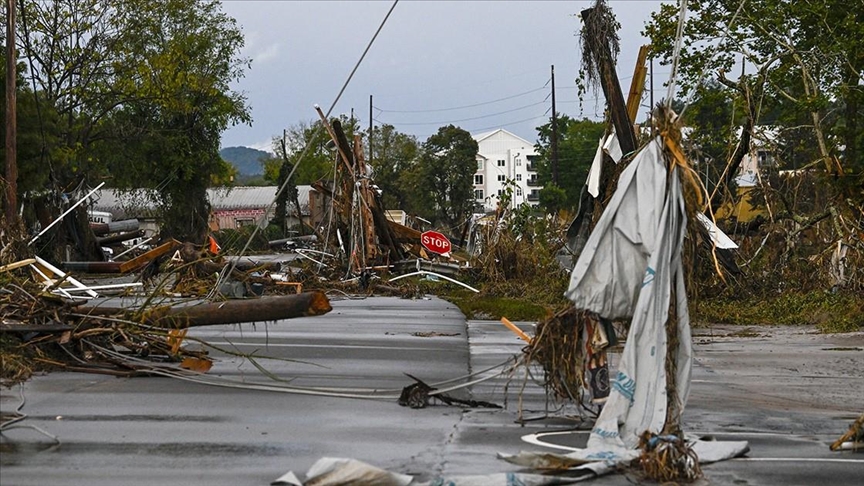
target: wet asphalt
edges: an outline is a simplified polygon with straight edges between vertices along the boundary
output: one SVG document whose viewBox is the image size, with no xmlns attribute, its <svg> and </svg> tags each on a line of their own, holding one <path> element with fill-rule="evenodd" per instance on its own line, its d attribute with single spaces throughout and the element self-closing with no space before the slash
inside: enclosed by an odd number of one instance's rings
<svg viewBox="0 0 864 486">
<path fill-rule="evenodd" d="M 59 445 L 30 429 L 8 430 L 0 440 L 0 485 L 266 485 L 290 469 L 301 475 L 320 457 L 350 457 L 423 479 L 442 476 L 518 471 L 495 455 L 526 450 L 562 452 L 585 443 L 591 417 L 570 405 L 548 400 L 536 381 L 543 378 L 540 370 L 522 367 L 500 374 L 508 360 L 519 355 L 524 343 L 497 321 L 467 321 L 455 306 L 435 297 L 415 300 L 377 297 L 354 299 L 333 295 L 333 312 L 323 316 L 264 323 L 210 327 L 195 330 L 193 335 L 232 354 L 211 351 L 217 362 L 203 378 L 208 384 L 163 377 L 123 378 L 81 373 L 54 373 L 32 378 L 23 387 L 0 390 L 2 412 L 15 411 L 24 396 L 25 422 L 58 437 Z M 863 484 L 864 454 L 829 452 L 828 447 L 864 409 L 864 333 L 822 336 L 807 328 L 762 327 L 750 332 L 718 326 L 694 331 L 696 363 L 691 394 L 684 420 L 686 431 L 725 440 L 749 440 L 751 449 L 748 457 L 706 466 L 704 484 Z M 450 392 L 453 397 L 489 401 L 505 408 L 461 408 L 434 402 L 419 410 L 398 405 L 400 389 L 414 382 L 406 373 L 441 388 L 483 378 L 488 380 Z M 594 484 L 633 484 L 639 476 L 628 472 L 595 479 Z M 532 323 L 517 323 L 531 334 Z M 238 355 L 253 355 L 254 362 Z M 350 395 L 376 398 L 345 398 Z"/>
</svg>

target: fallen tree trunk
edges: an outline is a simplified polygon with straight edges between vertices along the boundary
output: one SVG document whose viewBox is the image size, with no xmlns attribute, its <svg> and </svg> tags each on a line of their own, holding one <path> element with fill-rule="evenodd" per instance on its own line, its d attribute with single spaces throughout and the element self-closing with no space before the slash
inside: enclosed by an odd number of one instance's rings
<svg viewBox="0 0 864 486">
<path fill-rule="evenodd" d="M 312 291 L 298 294 L 262 297 L 263 298 L 229 300 L 221 302 L 206 302 L 198 304 L 154 307 L 145 311 L 146 315 L 144 322 L 155 327 L 170 328 L 184 328 L 237 323 L 271 321 L 301 317 L 322 315 L 332 310 L 329 300 L 323 292 Z M 122 315 L 129 316 L 134 313 L 129 308 L 102 306 L 96 307 L 78 306 L 75 312 L 92 316 L 113 316 Z"/>
</svg>

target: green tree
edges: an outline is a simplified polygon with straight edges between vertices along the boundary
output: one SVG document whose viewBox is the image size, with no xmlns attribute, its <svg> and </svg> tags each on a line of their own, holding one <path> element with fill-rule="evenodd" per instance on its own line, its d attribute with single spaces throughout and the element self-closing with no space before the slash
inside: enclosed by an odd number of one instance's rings
<svg viewBox="0 0 864 486">
<path fill-rule="evenodd" d="M 720 179 L 739 137 L 738 131 L 744 124 L 746 110 L 738 93 L 724 86 L 715 80 L 708 80 L 697 88 L 695 96 L 691 104 L 684 112 L 684 123 L 688 128 L 683 144 L 695 165 L 708 190 L 713 191 Z"/>
<path fill-rule="evenodd" d="M 558 138 L 559 188 L 565 192 L 562 201 L 557 193 L 554 197 L 547 189 L 547 202 L 557 201 L 558 209 L 575 208 L 578 204 L 580 192 L 585 184 L 599 141 L 605 130 L 604 124 L 586 119 L 576 120 L 564 114 L 557 118 Z M 539 140 L 535 146 L 538 156 L 537 161 L 539 180 L 546 186 L 552 181 L 552 155 L 551 151 L 552 121 L 537 128 Z"/>
<path fill-rule="evenodd" d="M 367 149 L 371 155 L 366 157 L 373 168 L 375 184 L 381 189 L 384 207 L 394 209 L 406 209 L 403 203 L 411 191 L 412 186 L 406 185 L 402 175 L 416 163 L 420 148 L 415 136 L 397 132 L 392 125 L 386 124 L 373 130 L 370 142 L 367 145 Z"/>
<path fill-rule="evenodd" d="M 473 175 L 476 171 L 476 158 L 478 151 L 478 144 L 468 132 L 451 124 L 441 128 L 423 144 L 419 163 L 405 174 L 404 181 L 410 184 L 411 191 L 407 198 L 409 206 L 417 213 L 431 219 L 436 223 L 452 229 L 461 224 L 473 210 Z"/>
<path fill-rule="evenodd" d="M 319 120 L 313 123 L 300 122 L 284 130 L 282 135 L 273 137 L 272 148 L 276 156 L 264 161 L 264 167 L 265 179 L 274 183 L 278 182 L 279 172 L 284 161 L 297 166 L 293 179 L 296 185 L 308 185 L 321 179 L 333 176 L 333 167 L 335 158 L 338 154 L 327 131 Z M 339 120 L 348 139 L 352 140 L 358 128 L 358 121 L 341 114 Z"/>
<path fill-rule="evenodd" d="M 94 0 L 24 1 L 19 23 L 24 55 L 30 68 L 30 82 L 59 115 L 57 134 L 62 141 L 61 149 L 52 154 L 47 166 L 53 180 L 63 188 L 82 180 L 109 177 L 112 185 L 123 188 L 152 188 L 155 201 L 162 210 L 164 235 L 200 241 L 207 230 L 209 209 L 206 198 L 206 186 L 230 180 L 232 169 L 218 154 L 221 133 L 231 124 L 250 121 L 244 96 L 231 90 L 229 85 L 241 77 L 249 62 L 238 56 L 244 39 L 234 20 L 223 13 L 219 1 L 210 0 L 166 0 L 156 3 L 143 0 L 104 2 Z"/>
<path fill-rule="evenodd" d="M 59 142 L 56 135 L 57 131 L 58 115 L 51 105 L 42 97 L 37 96 L 27 85 L 24 76 L 26 68 L 23 63 L 17 67 L 18 80 L 16 88 L 17 142 L 16 156 L 18 168 L 17 188 L 19 193 L 23 194 L 43 191 L 50 181 L 48 171 L 44 170 L 53 153 L 58 150 Z M 5 45 L 0 54 L 0 91 L 5 92 L 6 82 Z M 0 142 L 0 174 L 5 174 L 5 132 Z M 5 101 L 0 108 L 0 116 L 5 122 L 6 106 Z M 25 212 L 29 213 L 32 208 L 25 204 Z"/>
<path fill-rule="evenodd" d="M 739 0 L 694 0 L 688 3 L 688 17 L 684 29 L 684 40 L 679 59 L 680 81 L 683 87 L 690 88 L 701 82 L 703 73 L 715 73 L 721 82 L 729 81 L 725 78 L 743 58 L 759 72 L 739 80 L 740 91 L 749 97 L 761 124 L 766 111 L 782 108 L 772 119 L 793 127 L 798 120 L 805 122 L 815 141 L 810 159 L 832 169 L 832 159 L 839 155 L 847 169 L 861 171 L 864 167 L 860 155 L 862 135 L 859 127 L 863 108 L 864 88 L 860 81 L 864 66 L 864 2 L 858 1 L 825 0 L 817 2 L 799 2 L 779 0 L 760 0 L 747 2 L 743 9 Z M 672 61 L 678 17 L 676 5 L 663 4 L 646 27 L 645 34 L 651 38 L 654 55 L 667 65 Z M 826 116 L 834 100 L 840 110 L 833 120 Z M 729 36 L 721 47 L 717 40 Z"/>
</svg>

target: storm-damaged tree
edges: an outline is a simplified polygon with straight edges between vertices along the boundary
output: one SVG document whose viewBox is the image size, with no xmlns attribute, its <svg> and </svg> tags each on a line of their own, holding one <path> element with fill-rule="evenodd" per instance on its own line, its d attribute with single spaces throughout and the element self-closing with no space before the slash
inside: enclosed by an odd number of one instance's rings
<svg viewBox="0 0 864 486">
<path fill-rule="evenodd" d="M 864 2 L 858 0 L 852 3 L 838 0 L 815 2 L 791 2 L 779 0 L 761 0 L 748 2 L 744 7 L 738 0 L 689 1 L 683 44 L 678 61 L 682 86 L 688 90 L 700 82 L 706 73 L 724 85 L 738 91 L 739 98 L 747 101 L 756 117 L 755 123 L 763 123 L 766 112 L 781 109 L 770 117 L 773 122 L 783 124 L 785 119 L 797 126 L 804 122 L 814 141 L 810 159 L 830 173 L 841 173 L 842 168 L 856 174 L 864 168 L 860 155 L 860 148 L 864 138 L 859 127 L 864 114 L 862 76 L 864 69 Z M 672 61 L 677 17 L 676 6 L 664 4 L 646 27 L 645 33 L 652 39 L 653 52 L 664 64 Z M 735 80 L 733 72 L 742 59 L 757 72 Z M 726 39 L 721 46 L 719 39 Z"/>
<path fill-rule="evenodd" d="M 473 175 L 476 171 L 477 163 L 478 144 L 467 131 L 452 125 L 440 127 L 437 133 L 430 136 L 422 146 L 419 162 L 406 173 L 404 178 L 408 210 L 429 219 L 446 229 L 459 230 L 473 209 Z"/>
<path fill-rule="evenodd" d="M 231 90 L 229 84 L 241 77 L 248 62 L 238 56 L 244 39 L 234 20 L 223 13 L 217 0 L 167 0 L 156 3 L 140 0 L 120 0 L 112 3 L 94 0 L 24 1 L 19 16 L 19 45 L 29 68 L 28 82 L 33 86 L 33 95 L 55 108 L 59 122 L 51 134 L 48 126 L 42 132 L 58 137 L 58 147 L 44 154 L 41 166 L 56 190 L 62 192 L 78 186 L 95 186 L 100 178 L 119 188 L 150 189 L 148 195 L 161 211 L 163 235 L 201 242 L 207 230 L 209 209 L 206 197 L 207 186 L 229 180 L 233 169 L 218 156 L 221 133 L 231 124 L 250 121 L 244 96 Z"/>
<path fill-rule="evenodd" d="M 413 189 L 403 182 L 403 174 L 416 162 L 419 151 L 419 144 L 414 136 L 398 132 L 392 125 L 386 124 L 373 130 L 371 139 L 367 145 L 367 152 L 372 155 L 366 157 L 374 171 L 374 181 L 382 193 L 381 197 L 385 208 L 390 209 L 406 209 L 403 204 L 407 196 Z"/>
<path fill-rule="evenodd" d="M 765 297 L 792 289 L 804 292 L 828 286 L 861 295 L 861 275 L 847 270 L 860 267 L 863 253 L 859 251 L 864 217 L 864 161 L 860 155 L 864 134 L 861 128 L 864 92 L 864 2 L 832 0 L 813 2 L 793 2 L 782 0 L 694 0 L 689 2 L 681 43 L 676 40 L 678 7 L 664 3 L 644 31 L 652 41 L 652 55 L 663 63 L 671 63 L 677 47 L 681 48 L 676 60 L 679 72 L 678 82 L 688 103 L 695 87 L 709 79 L 708 88 L 696 92 L 695 102 L 683 111 L 687 124 L 700 124 L 700 130 L 717 130 L 723 122 L 730 128 L 722 130 L 734 138 L 725 155 L 715 150 L 725 161 L 720 186 L 737 176 L 742 159 L 754 151 L 761 131 L 767 133 L 764 148 L 774 149 L 768 168 L 760 168 L 761 181 L 752 192 L 772 227 L 748 262 L 748 271 L 772 277 L 747 280 L 747 287 Z M 714 95 L 733 101 L 712 115 L 711 110 L 692 118 L 689 112 Z M 712 205 L 715 209 L 721 201 L 713 197 Z"/>
<path fill-rule="evenodd" d="M 325 178 L 333 177 L 333 167 L 335 160 L 336 150 L 327 131 L 320 120 L 313 123 L 300 122 L 284 130 L 282 135 L 272 138 L 272 149 L 277 156 L 264 160 L 264 178 L 280 187 L 287 184 L 277 199 L 272 223 L 283 228 L 288 211 L 289 202 L 299 212 L 297 185 L 307 185 Z M 339 120 L 348 137 L 352 139 L 358 125 L 357 120 L 342 115 Z M 293 170 L 293 176 L 289 177 Z"/>
</svg>

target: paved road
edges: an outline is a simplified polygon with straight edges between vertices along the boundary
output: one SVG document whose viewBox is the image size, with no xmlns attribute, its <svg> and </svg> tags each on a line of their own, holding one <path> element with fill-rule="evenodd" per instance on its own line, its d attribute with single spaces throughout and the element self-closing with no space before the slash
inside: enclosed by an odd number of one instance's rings
<svg viewBox="0 0 864 486">
<path fill-rule="evenodd" d="M 253 325 L 224 326 L 195 330 L 195 336 L 231 350 L 293 359 L 289 361 L 257 360 L 273 374 L 291 383 L 267 381 L 247 359 L 222 355 L 206 377 L 300 387 L 315 386 L 360 393 L 356 388 L 379 390 L 388 397 L 376 400 L 342 398 L 217 387 L 165 378 L 120 379 L 90 374 L 56 373 L 31 379 L 24 388 L 26 421 L 60 437 L 59 448 L 31 430 L 11 430 L 0 441 L 0 485 L 125 485 L 150 484 L 265 485 L 288 470 L 303 472 L 320 457 L 350 457 L 425 479 L 438 475 L 479 474 L 517 470 L 496 458 L 495 453 L 543 449 L 522 439 L 529 435 L 558 449 L 580 445 L 587 434 L 543 435 L 548 433 L 590 427 L 573 408 L 547 402 L 541 389 L 525 377 L 524 368 L 513 375 L 496 378 L 452 394 L 506 405 L 505 410 L 459 408 L 435 405 L 420 410 L 398 406 L 394 395 L 411 382 L 403 372 L 433 383 L 469 374 L 503 362 L 521 349 L 522 342 L 497 322 L 465 320 L 457 308 L 439 299 L 415 300 L 383 298 L 335 300 L 330 315 Z M 685 420 L 687 430 L 752 441 L 750 458 L 705 467 L 710 484 L 813 484 L 815 480 L 857 485 L 864 470 L 862 454 L 828 452 L 827 447 L 864 407 L 864 333 L 836 336 L 813 335 L 800 328 L 759 329 L 756 337 L 717 328 L 696 333 L 698 363 Z M 1 410 L 11 411 L 20 403 L 18 388 L 0 391 Z M 621 475 L 596 479 L 596 484 L 630 484 L 631 478 Z"/>
</svg>

